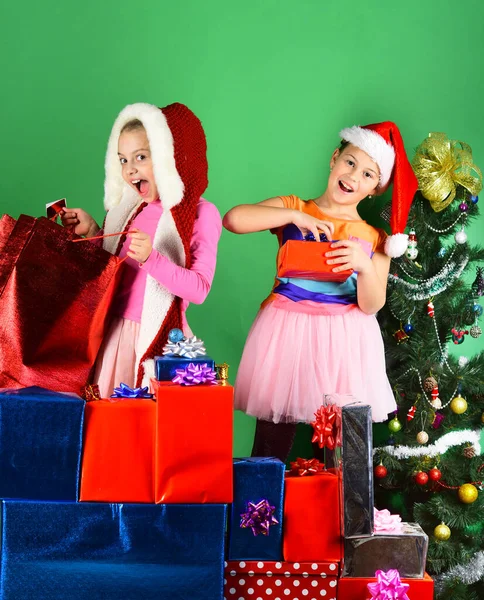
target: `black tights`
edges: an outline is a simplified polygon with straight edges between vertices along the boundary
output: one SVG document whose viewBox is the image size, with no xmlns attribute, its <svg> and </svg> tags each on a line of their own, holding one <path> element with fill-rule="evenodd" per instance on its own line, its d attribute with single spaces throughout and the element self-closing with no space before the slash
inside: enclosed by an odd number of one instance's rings
<svg viewBox="0 0 484 600">
<path fill-rule="evenodd" d="M 254 440 L 251 456 L 256 457 L 274 457 L 279 458 L 282 462 L 286 462 L 293 446 L 296 433 L 297 424 L 293 423 L 275 423 L 258 419 L 256 425 Z M 317 443 L 313 443 L 313 456 L 322 462 L 328 462 L 327 467 L 331 467 L 333 461 L 332 452 L 324 449 L 320 449 Z"/>
<path fill-rule="evenodd" d="M 278 458 L 285 463 L 293 446 L 297 425 L 294 423 L 275 423 L 257 419 L 253 448 L 251 456 L 257 457 L 274 457 Z"/>
</svg>

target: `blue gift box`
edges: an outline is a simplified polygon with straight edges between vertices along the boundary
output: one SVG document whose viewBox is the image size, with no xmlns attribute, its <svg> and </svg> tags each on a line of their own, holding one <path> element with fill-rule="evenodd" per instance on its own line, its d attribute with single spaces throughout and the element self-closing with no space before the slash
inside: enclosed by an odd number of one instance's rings
<svg viewBox="0 0 484 600">
<path fill-rule="evenodd" d="M 226 505 L 158 505 L 14 501 L 2 501 L 2 535 L 0 600 L 72 600 L 223 600 L 223 543 L 226 509 Z"/>
<path fill-rule="evenodd" d="M 263 458 L 253 457 L 249 458 L 234 459 L 234 499 L 231 508 L 228 553 L 229 560 L 237 560 L 241 559 L 254 560 L 262 559 L 276 561 L 282 560 L 283 503 L 284 478 L 285 466 L 278 458 Z M 274 516 L 279 524 L 270 526 L 268 535 L 254 534 L 251 528 L 240 528 L 241 515 L 247 511 L 247 502 L 257 503 L 265 498 L 275 508 Z"/>
<path fill-rule="evenodd" d="M 190 358 L 171 356 L 155 356 L 155 376 L 158 381 L 171 381 L 176 375 L 176 369 L 185 369 L 190 363 L 199 364 L 206 364 L 215 371 L 215 361 L 209 357 L 205 356 L 194 358 Z"/>
<path fill-rule="evenodd" d="M 77 395 L 58 393 L 38 387 L 30 387 L 17 390 L 4 390 L 0 392 L 0 497 L 52 500 L 77 500 L 81 456 L 82 434 L 85 402 Z"/>
</svg>

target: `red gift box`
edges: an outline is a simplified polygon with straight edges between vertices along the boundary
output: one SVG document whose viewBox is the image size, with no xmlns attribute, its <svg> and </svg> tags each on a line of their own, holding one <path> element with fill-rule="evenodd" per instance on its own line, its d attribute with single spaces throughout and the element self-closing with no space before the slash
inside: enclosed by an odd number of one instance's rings
<svg viewBox="0 0 484 600">
<path fill-rule="evenodd" d="M 320 562 L 329 561 L 338 562 L 342 557 L 341 534 L 340 499 L 340 487 L 339 478 L 337 474 L 326 471 L 316 475 L 302 477 L 286 474 L 285 483 L 284 516 L 283 526 L 284 530 L 283 554 L 285 561 L 296 562 L 309 561 Z"/>
<path fill-rule="evenodd" d="M 339 578 L 337 600 L 367 600 L 371 595 L 368 589 L 367 584 L 376 582 L 377 578 Z M 421 579 L 415 579 L 405 578 L 401 579 L 402 582 L 410 585 L 407 592 L 409 600 L 433 600 L 434 596 L 434 582 L 428 574 L 425 574 L 425 577 Z"/>
<path fill-rule="evenodd" d="M 339 562 L 306 562 L 296 563 L 265 561 L 230 561 L 225 563 L 224 582 L 224 600 L 254 600 L 258 599 L 271 600 L 319 600 L 323 597 L 327 600 L 336 600 L 337 594 L 339 567 Z"/>
<path fill-rule="evenodd" d="M 156 407 L 154 401 L 143 399 L 107 399 L 87 402 L 85 409 L 83 454 L 82 461 L 80 501 L 154 503 L 154 462 Z"/>
<path fill-rule="evenodd" d="M 229 385 L 206 385 L 184 386 L 152 379 L 151 384 L 156 396 L 155 498 L 155 503 L 231 503 L 233 499 L 233 472 L 232 449 L 233 417 L 233 387 Z"/>
<path fill-rule="evenodd" d="M 332 269 L 339 265 L 332 264 L 328 264 L 325 253 L 330 251 L 331 242 L 314 242 L 294 240 L 289 240 L 279 249 L 277 260 L 277 277 L 292 277 L 323 281 L 345 282 L 354 271 L 351 269 L 346 270 L 335 273 Z"/>
</svg>

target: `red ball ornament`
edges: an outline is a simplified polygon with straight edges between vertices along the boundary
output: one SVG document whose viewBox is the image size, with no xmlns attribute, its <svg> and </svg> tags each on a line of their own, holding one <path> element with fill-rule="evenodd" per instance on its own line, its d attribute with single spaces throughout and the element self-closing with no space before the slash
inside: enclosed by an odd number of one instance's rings
<svg viewBox="0 0 484 600">
<path fill-rule="evenodd" d="M 428 475 L 429 477 L 432 481 L 438 481 L 441 479 L 442 475 L 441 471 L 436 467 L 434 467 L 429 471 Z"/>
<path fill-rule="evenodd" d="M 386 477 L 388 473 L 387 468 L 382 464 L 380 464 L 375 467 L 374 472 L 376 478 L 381 479 L 385 478 Z"/>
<path fill-rule="evenodd" d="M 422 486 L 428 483 L 429 476 L 425 472 L 421 471 L 415 475 L 415 480 L 418 485 L 422 485 Z"/>
</svg>

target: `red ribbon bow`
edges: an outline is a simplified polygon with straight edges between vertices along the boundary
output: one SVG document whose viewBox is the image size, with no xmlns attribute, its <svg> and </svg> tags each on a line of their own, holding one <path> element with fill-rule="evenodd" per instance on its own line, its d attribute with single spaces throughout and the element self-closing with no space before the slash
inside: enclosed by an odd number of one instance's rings
<svg viewBox="0 0 484 600">
<path fill-rule="evenodd" d="M 291 462 L 291 474 L 300 476 L 315 475 L 321 473 L 324 469 L 324 464 L 320 462 L 315 458 L 311 459 L 304 459 L 298 457 L 295 462 Z"/>
<path fill-rule="evenodd" d="M 321 406 L 315 413 L 315 421 L 311 422 L 314 432 L 311 442 L 317 442 L 320 448 L 326 447 L 331 450 L 341 445 L 341 408 L 336 405 Z"/>
</svg>

